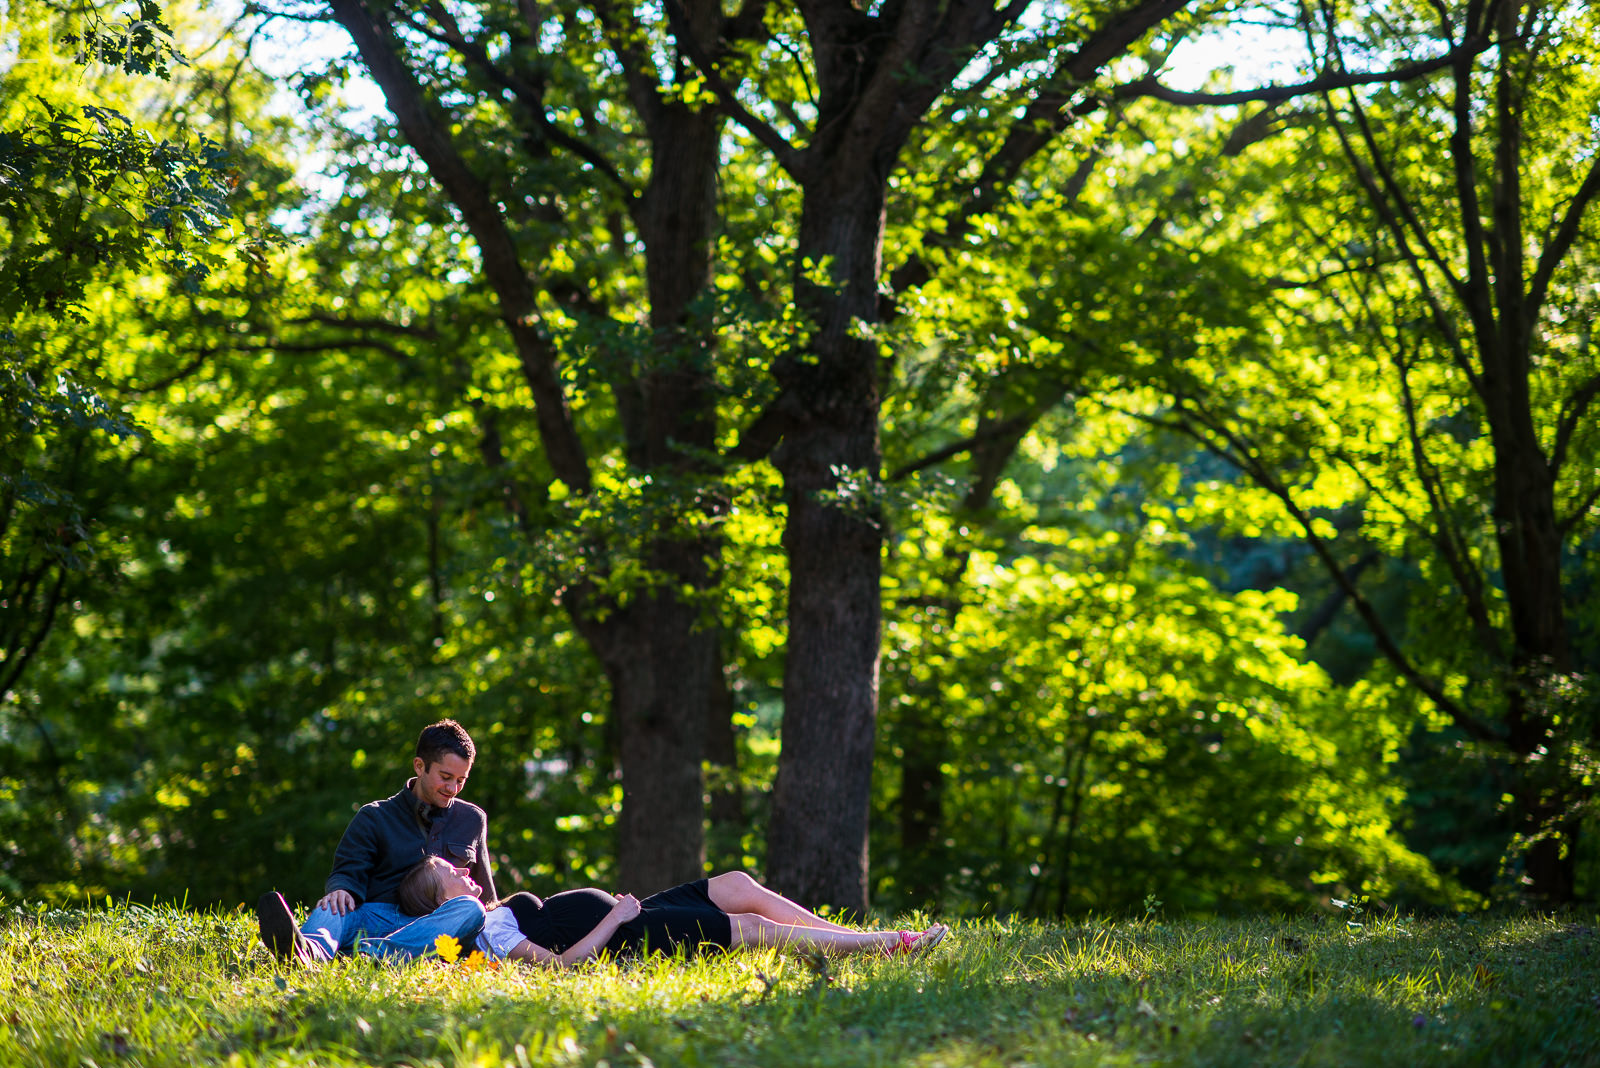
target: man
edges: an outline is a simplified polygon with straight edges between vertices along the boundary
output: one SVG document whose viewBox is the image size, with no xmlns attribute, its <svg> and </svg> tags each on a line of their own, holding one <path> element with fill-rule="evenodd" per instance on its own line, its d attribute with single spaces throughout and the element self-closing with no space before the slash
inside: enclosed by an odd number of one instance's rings
<svg viewBox="0 0 1600 1068">
<path fill-rule="evenodd" d="M 281 893 L 269 892 L 257 902 L 261 941 L 280 959 L 308 964 L 330 959 L 341 950 L 355 949 L 373 956 L 421 956 L 442 933 L 469 945 L 483 925 L 484 905 L 496 900 L 486 839 L 486 816 L 482 809 L 458 799 L 475 759 L 475 747 L 465 728 L 448 718 L 427 727 L 419 735 L 413 765 L 415 776 L 393 797 L 364 805 L 349 824 L 338 846 L 323 895 L 301 929 Z M 395 893 L 405 873 L 428 856 L 438 856 L 469 873 L 479 888 L 478 895 L 452 899 L 428 915 L 414 919 L 400 911 Z"/>
</svg>

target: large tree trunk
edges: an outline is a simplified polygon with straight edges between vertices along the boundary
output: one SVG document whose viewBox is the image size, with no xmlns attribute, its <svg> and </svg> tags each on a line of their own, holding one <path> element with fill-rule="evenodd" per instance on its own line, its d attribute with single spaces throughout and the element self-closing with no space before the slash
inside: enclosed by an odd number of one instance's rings
<svg viewBox="0 0 1600 1068">
<path fill-rule="evenodd" d="M 1515 792 L 1519 835 L 1531 843 L 1521 857 L 1529 895 L 1553 905 L 1570 901 L 1574 892 L 1577 824 L 1567 814 L 1566 775 L 1549 776 L 1543 752 L 1556 724 L 1542 694 L 1552 677 L 1572 671 L 1562 583 L 1562 537 L 1555 508 L 1555 468 L 1544 450 L 1536 424 L 1531 375 L 1543 293 L 1529 283 L 1523 197 L 1527 45 L 1521 29 L 1522 4 L 1504 3 L 1495 15 L 1498 44 L 1495 65 L 1491 220 L 1482 259 L 1472 264 L 1469 306 L 1477 331 L 1482 367 L 1481 391 L 1494 450 L 1493 512 L 1502 583 L 1509 609 L 1511 646 L 1506 684 L 1508 745 L 1518 763 Z M 1463 214 L 1472 209 L 1471 170 L 1462 165 L 1457 175 Z M 1458 96 L 1457 142 L 1471 127 Z M 1559 240 L 1546 234 L 1539 267 Z M 1461 93 L 1469 83 L 1463 78 L 1457 85 Z"/>
<path fill-rule="evenodd" d="M 697 626 L 696 609 L 671 596 L 642 598 L 631 615 L 637 626 L 629 628 L 629 638 L 611 646 L 619 655 L 605 665 L 613 688 L 612 713 L 618 725 L 623 797 L 618 830 L 619 890 L 642 895 L 704 876 L 704 828 L 702 756 L 704 749 L 705 702 L 716 667 L 716 631 Z"/>
<path fill-rule="evenodd" d="M 1526 358 L 1501 352 L 1485 353 L 1485 388 L 1495 460 L 1494 514 L 1503 585 L 1509 610 L 1512 645 L 1506 689 L 1508 746 L 1517 765 L 1513 787 L 1519 835 L 1529 843 L 1520 859 L 1527 895 L 1551 906 L 1571 901 L 1575 890 L 1578 823 L 1567 815 L 1570 799 L 1564 795 L 1561 776 L 1550 777 L 1538 751 L 1549 742 L 1553 724 L 1549 710 L 1541 706 L 1541 692 L 1552 676 L 1571 672 L 1572 666 L 1561 576 L 1562 543 L 1554 502 L 1554 480 L 1534 428 Z"/>
<path fill-rule="evenodd" d="M 718 544 L 695 513 L 717 503 L 699 498 L 652 518 L 652 532 L 641 547 L 648 569 L 665 579 L 624 606 L 609 602 L 582 582 L 568 588 L 564 603 L 608 675 L 625 790 L 618 846 L 623 888 L 648 892 L 704 874 L 703 763 L 706 713 L 717 677 L 715 628 L 703 625 L 698 595 L 713 585 Z M 680 492 L 703 473 L 703 457 L 716 447 L 712 341 L 691 315 L 692 304 L 709 283 L 722 117 L 712 112 L 663 102 L 644 69 L 632 69 L 629 80 L 652 142 L 649 186 L 628 204 L 646 250 L 646 273 L 656 347 L 642 373 L 614 382 L 630 462 L 647 472 L 684 477 Z M 577 495 L 592 492 L 590 462 L 561 384 L 560 351 L 539 324 L 539 281 L 530 270 L 495 178 L 476 172 L 470 154 L 462 152 L 448 106 L 418 79 L 412 56 L 395 30 L 392 3 L 328 0 L 334 15 L 350 33 L 406 139 L 460 213 L 478 245 L 482 274 L 494 292 L 534 400 L 540 436 L 550 467 Z M 691 13 L 699 35 L 713 39 L 721 7 L 713 0 L 693 0 Z M 497 444 L 485 454 L 502 475 L 514 514 L 526 524 L 528 515 Z M 625 42 L 619 55 L 635 59 Z M 473 49 L 464 39 L 451 47 Z"/>
<path fill-rule="evenodd" d="M 797 400 L 800 412 L 773 458 L 784 479 L 788 513 L 783 540 L 790 568 L 784 721 L 769 837 L 768 878 L 778 890 L 813 906 L 828 904 L 863 914 L 867 905 L 867 843 L 881 639 L 881 533 L 871 487 L 880 476 L 878 353 L 875 343 L 861 336 L 860 326 L 875 321 L 886 175 L 840 169 L 805 190 L 795 282 L 798 305 L 810 316 L 815 331 L 809 351 L 784 358 L 779 369 L 780 382 Z M 818 500 L 818 494 L 839 489 L 841 469 L 862 478 L 865 497 L 848 508 Z M 806 263 L 828 266 L 829 279 L 822 283 L 803 268 Z"/>
<path fill-rule="evenodd" d="M 716 185 L 722 119 L 715 112 L 671 105 L 653 107 L 649 122 L 653 145 L 651 180 L 634 215 L 646 248 L 646 274 L 654 339 L 651 365 L 637 378 L 634 417 L 624 419 L 633 461 L 646 472 L 681 480 L 673 507 L 657 517 L 646 553 L 650 572 L 667 576 L 658 593 L 640 597 L 625 613 L 626 653 L 608 664 L 621 734 L 623 801 L 618 840 L 620 889 L 642 895 L 704 876 L 704 780 L 708 710 L 723 705 L 718 630 L 697 597 L 713 586 L 721 545 L 700 513 L 720 508 L 716 495 L 693 483 L 711 480 L 704 460 L 716 448 L 714 341 L 708 325 L 694 321 L 691 305 L 708 287 L 712 271 L 712 241 L 717 224 Z"/>
<path fill-rule="evenodd" d="M 916 124 L 981 49 L 1022 13 L 1022 3 L 998 9 L 984 0 L 913 0 L 876 10 L 847 4 L 802 5 L 814 64 L 816 119 L 804 150 L 782 143 L 778 156 L 802 187 L 803 205 L 794 276 L 796 301 L 814 332 L 803 352 L 789 354 L 774 367 L 787 404 L 783 443 L 772 457 L 784 480 L 789 511 L 784 540 L 790 562 L 789 628 L 783 737 L 769 838 L 769 875 L 782 889 L 812 904 L 833 903 L 858 911 L 866 907 L 867 825 L 879 665 L 881 537 L 874 504 L 849 511 L 818 501 L 816 494 L 838 488 L 840 469 L 879 478 L 879 353 L 870 328 L 881 320 L 878 302 L 887 182 Z M 1034 86 L 1057 112 L 1066 104 L 1060 87 L 1078 85 L 1168 16 L 1187 6 L 1187 0 L 1138 0 L 1063 55 L 1064 65 Z M 1004 154 L 1019 166 L 1046 138 Z M 783 138 L 768 128 L 763 139 L 770 147 Z"/>
</svg>

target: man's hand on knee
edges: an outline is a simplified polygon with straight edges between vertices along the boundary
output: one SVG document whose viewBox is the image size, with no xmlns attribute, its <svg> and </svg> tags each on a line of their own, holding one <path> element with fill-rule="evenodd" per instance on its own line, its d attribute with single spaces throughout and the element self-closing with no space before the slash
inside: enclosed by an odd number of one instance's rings
<svg viewBox="0 0 1600 1068">
<path fill-rule="evenodd" d="M 318 901 L 317 907 L 328 911 L 338 916 L 342 916 L 354 910 L 356 906 L 353 896 L 347 891 L 341 889 L 330 892 Z"/>
</svg>

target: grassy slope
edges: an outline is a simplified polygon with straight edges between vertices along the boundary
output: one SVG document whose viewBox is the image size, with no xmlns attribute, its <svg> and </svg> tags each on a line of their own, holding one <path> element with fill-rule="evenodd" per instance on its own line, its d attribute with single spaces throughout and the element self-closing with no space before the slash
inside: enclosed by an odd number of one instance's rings
<svg viewBox="0 0 1600 1068">
<path fill-rule="evenodd" d="M 718 959 L 590 966 L 562 974 L 526 968 L 470 972 L 432 960 L 404 966 L 343 962 L 312 972 L 281 973 L 257 945 L 251 917 L 130 908 L 42 913 L 15 907 L 0 914 L 0 1066 L 335 1065 L 750 1065 L 1105 1065 L 1388 1064 L 1600 1065 L 1600 939 L 1593 916 L 1387 920 L 1353 932 L 1337 920 L 1289 919 L 1163 923 L 963 924 L 921 964 L 861 958 L 828 962 L 825 975 L 791 953 L 741 953 Z"/>
</svg>

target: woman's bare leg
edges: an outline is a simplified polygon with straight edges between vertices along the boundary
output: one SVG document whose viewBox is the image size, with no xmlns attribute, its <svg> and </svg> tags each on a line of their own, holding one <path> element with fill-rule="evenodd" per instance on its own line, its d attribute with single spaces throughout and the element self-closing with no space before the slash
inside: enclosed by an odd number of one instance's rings
<svg viewBox="0 0 1600 1068">
<path fill-rule="evenodd" d="M 731 916 L 737 914 L 754 914 L 785 926 L 810 928 L 854 935 L 863 932 L 828 921 L 794 902 L 764 887 L 744 871 L 731 871 L 708 879 L 708 893 L 715 906 Z"/>
<path fill-rule="evenodd" d="M 753 913 L 729 914 L 733 946 L 744 946 L 810 949 L 830 954 L 865 952 L 887 953 L 900 944 L 899 931 L 878 931 L 870 932 L 778 923 L 762 915 Z"/>
</svg>

